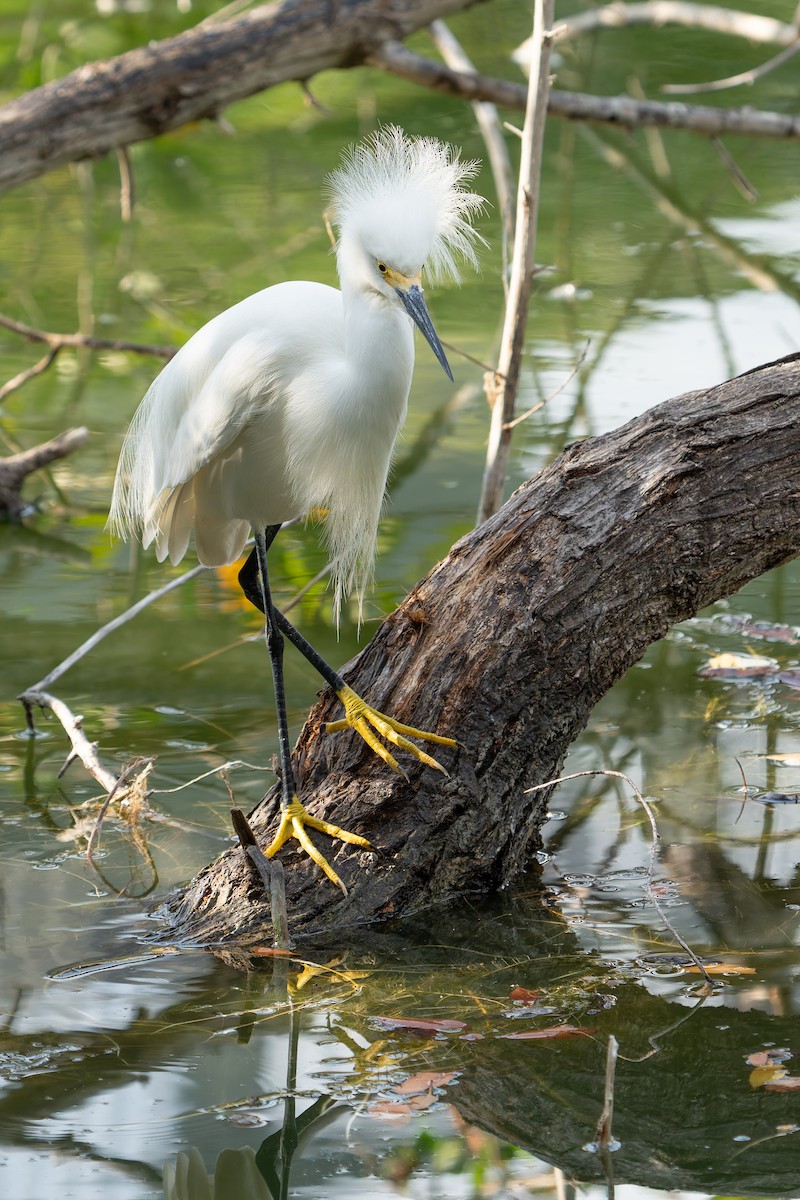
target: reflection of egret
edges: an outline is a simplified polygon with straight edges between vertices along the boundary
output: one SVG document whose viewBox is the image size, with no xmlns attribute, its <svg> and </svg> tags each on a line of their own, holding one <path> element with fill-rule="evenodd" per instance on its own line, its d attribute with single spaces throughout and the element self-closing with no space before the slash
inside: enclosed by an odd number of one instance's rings
<svg viewBox="0 0 800 1200">
<path fill-rule="evenodd" d="M 135 416 L 123 446 L 109 522 L 120 535 L 140 534 L 145 547 L 154 542 L 159 560 L 181 561 L 193 530 L 199 559 L 210 566 L 233 562 L 241 553 L 252 526 L 256 545 L 238 577 L 245 594 L 264 613 L 275 688 L 282 773 L 281 825 L 266 854 L 271 855 L 294 836 L 334 883 L 344 886 L 305 832 L 306 826 L 366 848 L 367 840 L 309 816 L 295 795 L 283 683 L 283 635 L 288 638 L 335 690 L 346 714 L 329 728 L 353 727 L 382 759 L 399 771 L 397 762 L 376 734 L 431 766 L 443 769 L 408 738 L 453 746 L 453 740 L 408 727 L 378 712 L 356 695 L 273 606 L 268 581 L 266 552 L 282 524 L 318 508 L 328 510 L 324 531 L 333 569 L 337 613 L 343 595 L 355 587 L 361 595 L 374 557 L 378 521 L 393 448 L 406 413 L 414 359 L 412 322 L 418 326 L 451 380 L 452 374 L 423 299 L 421 272 L 454 276 L 459 255 L 474 264 L 477 235 L 470 222 L 482 200 L 462 187 L 476 169 L 435 138 L 409 138 L 392 126 L 351 150 L 330 181 L 333 220 L 338 232 L 337 261 L 341 291 L 313 282 L 286 282 L 259 292 L 217 316 L 192 337 L 155 380 Z"/>
</svg>

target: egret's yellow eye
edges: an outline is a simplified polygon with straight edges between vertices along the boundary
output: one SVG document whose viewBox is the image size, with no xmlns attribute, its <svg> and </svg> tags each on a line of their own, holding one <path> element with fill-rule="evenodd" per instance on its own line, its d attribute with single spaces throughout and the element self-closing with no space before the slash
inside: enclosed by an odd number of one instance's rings
<svg viewBox="0 0 800 1200">
<path fill-rule="evenodd" d="M 388 267 L 385 263 L 378 261 L 376 265 L 380 273 L 385 275 L 388 271 Z"/>
</svg>

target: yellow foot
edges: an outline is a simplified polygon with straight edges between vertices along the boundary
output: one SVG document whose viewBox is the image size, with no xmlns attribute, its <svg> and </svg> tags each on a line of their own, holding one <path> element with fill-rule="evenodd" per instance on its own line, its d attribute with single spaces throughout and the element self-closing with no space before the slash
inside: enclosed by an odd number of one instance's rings
<svg viewBox="0 0 800 1200">
<path fill-rule="evenodd" d="M 326 733 L 334 732 L 349 728 L 355 729 L 377 755 L 399 774 L 405 775 L 394 757 L 373 733 L 373 729 L 392 744 L 411 754 L 419 761 L 447 775 L 445 768 L 435 759 L 407 739 L 411 737 L 438 744 L 454 747 L 459 744 L 453 739 L 405 725 L 371 707 L 349 687 L 345 687 L 336 693 L 345 707 L 345 718 L 326 724 Z"/>
<path fill-rule="evenodd" d="M 346 887 L 322 854 L 312 842 L 305 831 L 306 827 L 325 833 L 331 837 L 367 849 L 371 849 L 371 844 L 367 839 L 344 830 L 333 824 L 314 817 L 309 814 L 295 795 L 288 807 L 282 810 L 279 828 L 273 840 L 265 852 L 268 858 L 273 857 L 290 838 L 295 838 L 306 852 L 332 882 L 347 896 Z"/>
</svg>

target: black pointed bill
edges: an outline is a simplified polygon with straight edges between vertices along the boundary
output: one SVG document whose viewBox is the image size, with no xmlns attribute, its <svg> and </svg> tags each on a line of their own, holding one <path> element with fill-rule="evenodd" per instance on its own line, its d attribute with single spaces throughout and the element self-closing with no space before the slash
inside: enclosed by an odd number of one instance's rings
<svg viewBox="0 0 800 1200">
<path fill-rule="evenodd" d="M 425 303 L 422 290 L 416 283 L 407 288 L 397 287 L 395 289 L 403 304 L 408 314 L 424 336 L 449 379 L 453 382 L 453 375 L 444 351 L 433 325 Z"/>
</svg>

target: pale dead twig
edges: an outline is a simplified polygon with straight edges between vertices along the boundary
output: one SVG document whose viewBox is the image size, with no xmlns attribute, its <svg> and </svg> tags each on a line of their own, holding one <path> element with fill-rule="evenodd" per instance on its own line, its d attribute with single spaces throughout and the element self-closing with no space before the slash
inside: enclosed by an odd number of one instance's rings
<svg viewBox="0 0 800 1200">
<path fill-rule="evenodd" d="M 742 38 L 750 42 L 762 44 L 789 45 L 797 36 L 797 27 L 768 16 L 725 8 L 709 4 L 692 3 L 687 0 L 647 0 L 641 3 L 610 3 L 561 19 L 555 33 L 555 41 L 559 43 L 602 30 L 634 25 L 652 25 L 660 27 L 670 23 Z M 517 54 L 523 55 L 521 46 Z"/>
<path fill-rule="evenodd" d="M 475 117 L 486 147 L 495 186 L 501 216 L 503 285 L 507 291 L 507 267 L 514 236 L 514 182 L 509 156 L 502 133 L 502 124 L 495 104 L 484 101 L 473 101 L 472 106 Z M 444 61 L 451 69 L 469 74 L 477 74 L 476 69 L 458 40 L 443 20 L 435 20 L 429 27 L 428 31 Z"/>
<path fill-rule="evenodd" d="M 637 100 L 628 96 L 607 97 L 555 90 L 549 94 L 548 115 L 575 121 L 605 124 L 630 131 L 653 127 L 685 131 L 704 136 L 739 135 L 794 140 L 800 139 L 800 115 L 767 111 L 744 106 L 729 109 L 667 101 Z M 453 71 L 445 65 L 409 50 L 401 42 L 387 41 L 370 51 L 369 62 L 418 85 L 469 101 L 486 100 L 512 110 L 524 109 L 527 93 L 525 86 L 510 81 Z"/>
<path fill-rule="evenodd" d="M 627 783 L 648 818 L 651 830 L 651 844 L 647 874 L 647 895 L 667 930 L 689 957 L 703 976 L 707 985 L 713 988 L 713 982 L 699 958 L 678 932 L 669 920 L 654 889 L 654 876 L 659 844 L 659 834 L 654 814 L 650 805 L 645 799 L 632 779 L 625 773 L 609 769 L 597 769 L 577 772 L 559 777 L 525 790 L 526 795 L 573 779 L 600 776 L 619 778 Z"/>
<path fill-rule="evenodd" d="M 519 380 L 531 282 L 533 272 L 544 136 L 550 86 L 549 66 L 554 0 L 535 0 L 532 46 L 534 50 L 528 87 L 522 145 L 515 222 L 514 245 L 504 325 L 498 364 L 500 379 L 492 379 L 487 394 L 492 410 L 487 457 L 477 519 L 478 525 L 498 510 L 501 504 L 509 453 L 511 434 L 508 424 L 513 418 Z"/>
<path fill-rule="evenodd" d="M 60 347 L 51 347 L 45 355 L 32 366 L 20 372 L 0 387 L 0 403 L 10 395 L 32 379 L 43 373 L 50 367 L 59 353 Z"/>
<path fill-rule="evenodd" d="M 688 84 L 666 84 L 661 86 L 661 91 L 666 94 L 678 95 L 710 93 L 746 85 L 752 86 L 756 81 L 784 64 L 800 52 L 800 37 L 792 44 L 787 46 L 777 54 L 756 67 L 729 77 L 703 83 Z"/>
<path fill-rule="evenodd" d="M 129 149 L 126 145 L 117 148 L 117 157 L 120 175 L 120 208 L 122 221 L 129 224 L 132 219 L 134 198 L 134 179 Z"/>
<path fill-rule="evenodd" d="M 709 140 L 716 151 L 731 177 L 736 188 L 745 199 L 752 203 L 757 202 L 759 198 L 756 188 L 751 184 L 726 147 L 719 138 L 714 137 Z"/>
<path fill-rule="evenodd" d="M 33 730 L 32 708 L 50 709 L 60 722 L 68 735 L 72 748 L 67 764 L 76 758 L 80 760 L 86 769 L 106 792 L 110 792 L 118 786 L 118 779 L 102 765 L 98 757 L 96 744 L 89 741 L 83 730 L 83 717 L 74 715 L 65 703 L 58 698 L 44 691 L 39 684 L 18 696 L 24 707 L 29 729 Z"/>
<path fill-rule="evenodd" d="M 526 420 L 532 415 L 543 408 L 546 404 L 554 399 L 562 392 L 581 369 L 586 359 L 591 343 L 588 341 L 580 357 L 568 374 L 555 389 L 542 400 L 525 412 L 508 423 L 506 428 L 510 430 Z"/>
</svg>

